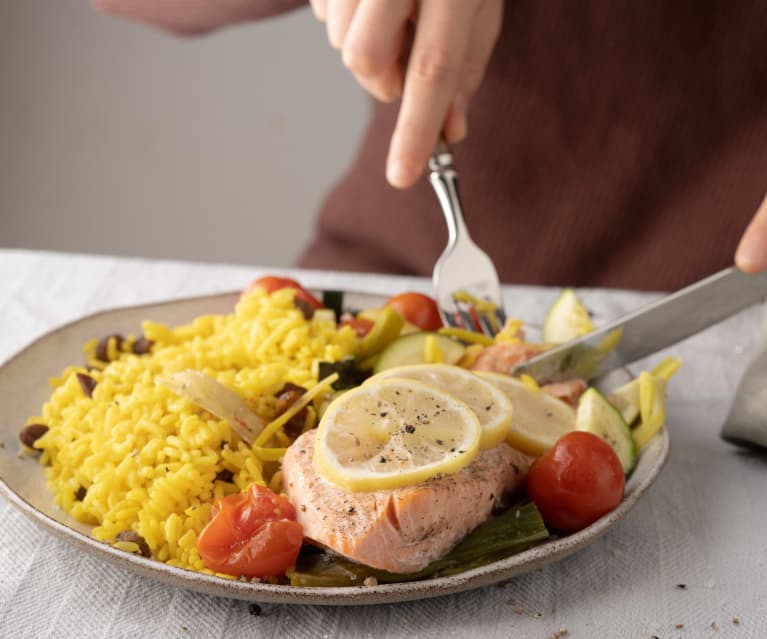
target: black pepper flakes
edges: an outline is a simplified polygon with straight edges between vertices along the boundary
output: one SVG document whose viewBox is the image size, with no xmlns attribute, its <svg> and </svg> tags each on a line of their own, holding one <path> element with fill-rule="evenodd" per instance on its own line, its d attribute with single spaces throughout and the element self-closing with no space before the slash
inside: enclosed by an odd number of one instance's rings
<svg viewBox="0 0 767 639">
<path fill-rule="evenodd" d="M 255 616 L 261 616 L 262 614 L 262 608 L 256 603 L 252 603 L 248 605 L 248 611 L 250 615 Z"/>
<path fill-rule="evenodd" d="M 84 486 L 80 486 L 76 492 L 74 496 L 75 500 L 78 501 L 82 502 L 87 494 L 87 490 Z"/>
<path fill-rule="evenodd" d="M 383 464 L 388 462 L 386 461 L 388 461 L 386 457 L 382 456 L 379 458 L 379 462 Z"/>
<path fill-rule="evenodd" d="M 415 432 L 416 429 L 415 426 L 409 424 L 405 426 L 405 431 L 410 434 L 416 433 Z"/>
</svg>

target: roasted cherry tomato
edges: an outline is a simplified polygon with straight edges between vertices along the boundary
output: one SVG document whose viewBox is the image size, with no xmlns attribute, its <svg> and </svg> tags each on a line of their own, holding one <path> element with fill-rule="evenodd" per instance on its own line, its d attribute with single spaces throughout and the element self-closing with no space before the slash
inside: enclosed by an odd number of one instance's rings
<svg viewBox="0 0 767 639">
<path fill-rule="evenodd" d="M 392 307 L 403 316 L 405 320 L 425 331 L 435 331 L 443 326 L 435 300 L 428 296 L 417 292 L 407 292 L 391 297 L 386 303 L 386 305 Z"/>
<path fill-rule="evenodd" d="M 357 338 L 361 339 L 367 335 L 374 325 L 374 322 L 365 318 L 354 317 L 354 318 L 343 319 L 340 323 L 341 326 L 350 326 L 355 331 Z"/>
<path fill-rule="evenodd" d="M 295 297 L 308 303 L 314 309 L 323 308 L 323 304 L 294 280 L 290 278 L 274 276 L 264 276 L 253 281 L 243 291 L 244 296 L 259 287 L 269 293 L 285 288 L 291 288 L 296 290 Z"/>
<path fill-rule="evenodd" d="M 607 443 L 597 436 L 587 432 L 575 431 L 562 436 L 551 449 L 533 463 L 527 478 L 527 492 L 540 511 L 546 524 L 561 531 L 572 532 L 582 529 L 616 507 L 623 498 L 625 483 L 624 473 L 617 455 Z"/>
<path fill-rule="evenodd" d="M 214 571 L 238 576 L 257 577 L 280 576 L 295 563 L 303 538 L 303 528 L 296 520 L 296 510 L 286 497 L 276 494 L 265 487 L 253 484 L 244 492 L 216 500 L 211 511 L 211 519 L 198 538 L 197 547 L 206 566 Z"/>
</svg>

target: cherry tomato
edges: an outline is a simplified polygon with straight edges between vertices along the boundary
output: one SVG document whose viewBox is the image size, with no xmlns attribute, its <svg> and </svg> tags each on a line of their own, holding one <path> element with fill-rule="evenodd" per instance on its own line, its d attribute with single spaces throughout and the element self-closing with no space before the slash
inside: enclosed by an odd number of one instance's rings
<svg viewBox="0 0 767 639">
<path fill-rule="evenodd" d="M 216 500 L 211 511 L 211 520 L 199 535 L 197 547 L 206 566 L 218 572 L 240 576 L 255 577 L 280 576 L 294 564 L 303 541 L 303 528 L 296 520 L 296 510 L 286 497 L 276 494 L 265 487 L 253 484 L 244 492 Z"/>
<path fill-rule="evenodd" d="M 342 319 L 341 326 L 348 325 L 355 331 L 357 338 L 361 339 L 367 335 L 374 325 L 374 322 L 368 319 L 356 317 L 354 318 Z"/>
<path fill-rule="evenodd" d="M 308 303 L 314 309 L 323 308 L 323 304 L 307 291 L 297 282 L 290 278 L 274 276 L 263 276 L 250 283 L 244 290 L 242 294 L 244 295 L 248 294 L 259 287 L 269 293 L 285 288 L 291 288 L 296 290 L 295 297 Z"/>
<path fill-rule="evenodd" d="M 392 307 L 403 316 L 405 320 L 425 331 L 435 331 L 443 326 L 435 300 L 428 296 L 417 292 L 407 292 L 392 297 L 386 302 L 386 306 Z"/>
<path fill-rule="evenodd" d="M 527 492 L 540 511 L 546 524 L 561 531 L 572 532 L 582 529 L 613 509 L 621 502 L 624 493 L 625 479 L 620 461 L 611 447 L 599 437 L 587 432 L 575 431 L 562 436 L 549 451 L 534 462 L 527 477 Z"/>
</svg>

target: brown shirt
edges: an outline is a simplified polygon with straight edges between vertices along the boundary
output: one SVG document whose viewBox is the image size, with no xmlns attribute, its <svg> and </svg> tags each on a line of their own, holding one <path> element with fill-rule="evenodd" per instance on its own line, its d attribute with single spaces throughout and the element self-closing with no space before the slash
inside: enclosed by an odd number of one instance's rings
<svg viewBox="0 0 767 639">
<path fill-rule="evenodd" d="M 503 30 L 483 83 L 471 105 L 468 139 L 454 148 L 467 224 L 476 242 L 491 255 L 504 282 L 672 290 L 730 264 L 739 238 L 767 189 L 767 4 L 763 0 L 719 1 L 620 1 L 516 0 L 506 3 Z M 435 197 L 425 177 L 411 190 L 399 191 L 388 186 L 384 177 L 385 157 L 398 106 L 376 104 L 367 134 L 352 167 L 326 200 L 319 218 L 316 236 L 299 263 L 303 267 L 429 275 L 448 234 Z"/>
</svg>

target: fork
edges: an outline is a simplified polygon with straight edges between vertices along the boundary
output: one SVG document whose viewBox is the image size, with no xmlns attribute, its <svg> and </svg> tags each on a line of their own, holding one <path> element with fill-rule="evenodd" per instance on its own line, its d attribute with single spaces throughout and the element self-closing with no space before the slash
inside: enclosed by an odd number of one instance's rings
<svg viewBox="0 0 767 639">
<path fill-rule="evenodd" d="M 452 151 L 444 140 L 440 139 L 429 161 L 429 179 L 440 203 L 448 228 L 448 244 L 434 266 L 433 287 L 440 315 L 444 323 L 449 326 L 484 332 L 492 337 L 505 325 L 506 318 L 503 308 L 499 279 L 495 268 L 489 256 L 474 243 L 469 234 L 463 214 L 457 187 L 457 174 L 453 161 Z"/>
</svg>

